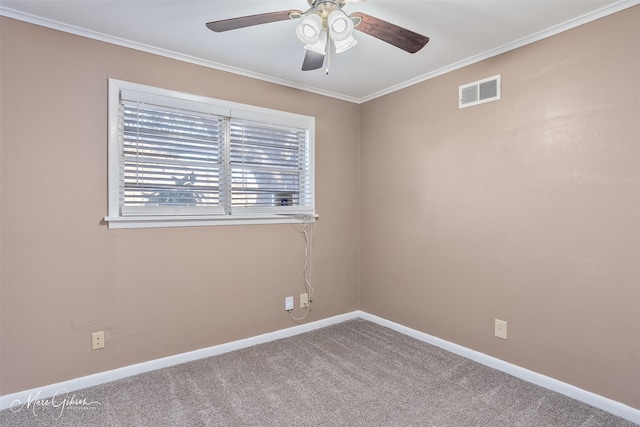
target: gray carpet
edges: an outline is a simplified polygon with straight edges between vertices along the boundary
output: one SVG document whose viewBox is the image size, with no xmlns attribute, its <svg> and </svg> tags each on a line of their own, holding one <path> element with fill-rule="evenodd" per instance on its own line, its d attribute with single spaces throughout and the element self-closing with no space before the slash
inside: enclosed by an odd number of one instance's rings
<svg viewBox="0 0 640 427">
<path fill-rule="evenodd" d="M 531 384 L 370 322 L 357 319 L 296 336 L 201 360 L 143 374 L 75 392 L 75 405 L 68 405 L 61 414 L 61 407 L 42 406 L 13 412 L 7 410 L 0 413 L 0 426 L 350 426 L 636 426 L 630 422 L 559 394 Z"/>
</svg>

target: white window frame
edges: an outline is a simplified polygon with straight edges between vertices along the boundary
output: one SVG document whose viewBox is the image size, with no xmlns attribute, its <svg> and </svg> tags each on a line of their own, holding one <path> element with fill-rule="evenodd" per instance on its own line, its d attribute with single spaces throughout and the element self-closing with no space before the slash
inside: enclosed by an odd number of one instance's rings
<svg viewBox="0 0 640 427">
<path fill-rule="evenodd" d="M 104 218 L 110 229 L 195 226 L 290 223 L 295 222 L 305 222 L 317 218 L 315 211 L 315 117 L 308 116 L 237 103 L 119 80 L 109 78 L 108 83 L 109 88 L 108 111 L 108 215 Z M 289 126 L 308 130 L 308 200 L 304 207 L 290 206 L 277 207 L 278 213 L 258 208 L 234 208 L 231 212 L 227 209 L 220 209 L 219 214 L 203 215 L 140 215 L 136 216 L 122 215 L 120 200 L 121 187 L 119 169 L 120 165 L 119 154 L 120 145 L 118 125 L 121 93 L 135 93 L 136 99 L 155 102 L 165 106 L 183 108 L 187 106 L 192 109 L 196 106 L 198 110 L 230 118 L 251 120 L 268 124 Z"/>
</svg>

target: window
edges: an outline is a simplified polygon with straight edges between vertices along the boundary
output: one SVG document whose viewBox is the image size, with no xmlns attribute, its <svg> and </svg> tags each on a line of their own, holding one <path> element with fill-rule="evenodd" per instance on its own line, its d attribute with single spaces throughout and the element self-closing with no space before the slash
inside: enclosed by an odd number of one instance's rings
<svg viewBox="0 0 640 427">
<path fill-rule="evenodd" d="M 225 224 L 290 222 L 297 219 L 302 220 L 314 215 L 314 190 L 313 159 L 315 119 L 311 117 L 239 104 L 109 79 L 109 214 L 105 219 L 111 228 L 130 228 Z"/>
</svg>

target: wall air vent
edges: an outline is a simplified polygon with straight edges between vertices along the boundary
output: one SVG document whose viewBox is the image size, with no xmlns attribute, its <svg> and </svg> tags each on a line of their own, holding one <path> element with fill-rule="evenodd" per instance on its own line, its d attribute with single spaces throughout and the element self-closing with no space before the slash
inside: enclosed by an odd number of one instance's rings
<svg viewBox="0 0 640 427">
<path fill-rule="evenodd" d="M 496 75 L 488 78 L 459 86 L 459 108 L 463 108 L 472 106 L 492 101 L 499 100 L 501 96 L 500 83 L 500 75 Z"/>
</svg>

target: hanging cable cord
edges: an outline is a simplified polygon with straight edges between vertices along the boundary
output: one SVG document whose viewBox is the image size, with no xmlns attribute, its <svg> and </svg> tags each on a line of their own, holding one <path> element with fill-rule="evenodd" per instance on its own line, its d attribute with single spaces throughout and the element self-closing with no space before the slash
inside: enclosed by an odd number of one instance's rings
<svg viewBox="0 0 640 427">
<path fill-rule="evenodd" d="M 305 216 L 302 225 L 302 229 L 297 230 L 304 236 L 305 244 L 304 267 L 303 269 L 304 285 L 308 295 L 308 302 L 306 305 L 304 314 L 299 317 L 294 316 L 291 309 L 288 311 L 290 318 L 295 321 L 300 321 L 305 319 L 308 315 L 310 311 L 313 298 L 313 288 L 311 280 L 311 260 L 313 239 L 315 235 L 315 221 L 313 217 L 309 216 Z"/>
</svg>

